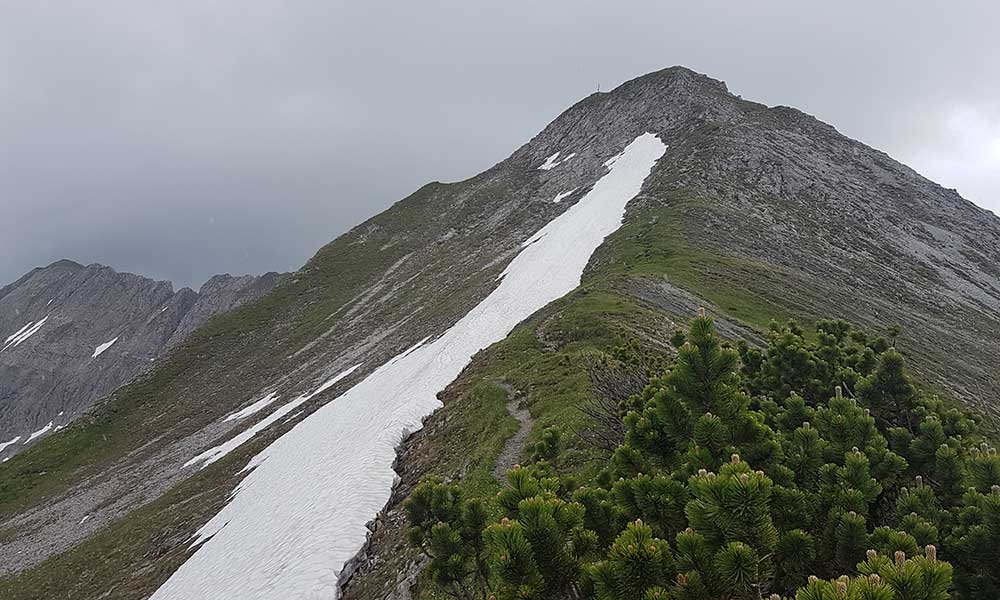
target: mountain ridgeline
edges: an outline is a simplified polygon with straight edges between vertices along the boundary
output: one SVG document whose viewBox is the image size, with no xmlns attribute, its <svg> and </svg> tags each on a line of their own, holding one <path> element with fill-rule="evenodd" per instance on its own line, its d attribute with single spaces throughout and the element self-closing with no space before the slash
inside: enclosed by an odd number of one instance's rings
<svg viewBox="0 0 1000 600">
<path fill-rule="evenodd" d="M 1000 394 L 1000 219 L 799 110 L 752 103 L 730 93 L 723 83 L 677 66 L 643 76 L 576 103 L 507 159 L 463 182 L 432 183 L 326 245 L 298 271 L 191 331 L 180 344 L 169 342 L 182 317 L 161 332 L 157 349 L 129 349 L 136 367 L 93 393 L 104 398 L 57 433 L 50 433 L 0 466 L 0 596 L 7 598 L 281 598 L 285 597 L 438 598 L 455 591 L 408 527 L 426 525 L 428 540 L 437 521 L 421 521 L 406 497 L 455 491 L 463 499 L 504 499 L 521 484 L 501 476 L 510 457 L 526 465 L 547 462 L 555 474 L 526 467 L 520 479 L 576 478 L 614 489 L 594 471 L 638 424 L 594 407 L 613 390 L 635 391 L 679 360 L 673 343 L 703 306 L 724 341 L 745 344 L 738 368 L 753 369 L 752 357 L 773 342 L 769 323 L 795 319 L 809 344 L 825 319 L 844 319 L 875 338 L 891 339 L 927 399 L 943 415 L 956 406 L 975 414 L 977 441 L 989 442 Z M 638 547 L 670 545 L 656 573 L 673 581 L 651 598 L 680 598 L 676 548 L 681 520 L 663 524 L 629 514 L 629 529 L 581 536 L 608 565 L 617 535 L 631 535 Z M 0 365 L 26 349 L 46 368 L 41 343 L 60 313 L 42 309 L 51 296 L 38 291 L 18 313 L 0 313 L 0 330 L 20 344 L 0 354 Z M 751 451 L 732 459 L 728 442 L 712 450 L 717 483 L 690 483 L 697 494 L 773 474 Z M 578 286 L 556 299 L 522 293 L 527 319 L 498 326 L 517 301 L 497 302 L 508 287 L 536 278 L 538 289 L 581 262 Z M 126 347 L 121 325 L 110 324 L 74 345 L 74 361 L 96 361 Z M 859 540 L 876 534 L 897 499 L 879 497 L 866 503 L 867 519 L 846 518 Z M 504 516 L 489 535 L 511 538 L 522 509 L 485 501 L 474 527 Z M 373 477 L 347 489 L 327 482 L 370 454 Z M 471 359 L 460 352 L 427 353 L 480 331 L 491 330 Z M 632 598 L 587 585 L 543 587 L 532 593 Z M 639 356 L 640 374 L 608 379 L 598 366 Z M 127 322 L 151 325 L 172 296 L 165 291 Z M 349 457 L 315 452 L 339 444 L 346 437 L 356 449 L 378 440 L 378 451 Z M 739 548 L 725 554 L 712 538 L 702 555 L 721 561 L 761 560 Z M 747 374 L 728 382 L 751 396 L 776 393 Z M 771 589 L 784 595 L 809 573 L 771 571 L 793 583 Z M 837 598 L 839 583 L 819 582 L 813 599 Z M 848 552 L 835 556 L 838 573 L 859 575 Z M 600 245 L 592 252 L 579 242 L 592 220 Z M 814 394 L 808 381 L 790 381 L 785 396 Z M 910 472 L 895 472 L 883 489 L 899 491 Z M 456 568 L 476 567 L 476 550 L 461 553 Z M 846 469 L 861 459 L 831 454 L 828 461 Z M 621 575 L 612 565 L 602 570 L 609 591 Z M 253 535 L 273 528 L 269 517 L 287 524 L 278 536 Z M 852 402 L 857 380 L 836 382 Z M 26 404 L 34 427 L 48 415 Z M 0 308 L 23 283 L 0 290 Z M 765 589 L 759 586 L 724 597 L 749 598 Z M 406 372 L 406 390 L 388 380 Z M 679 479 L 660 463 L 656 476 Z M 572 507 L 560 527 L 580 517 Z M 97 357 L 97 347 L 119 338 Z M 225 572 L 239 564 L 240 578 Z"/>
<path fill-rule="evenodd" d="M 214 276 L 197 292 L 185 287 L 175 293 L 170 283 L 119 272 L 97 264 L 86 266 L 64 260 L 33 270 L 15 282 L 0 289 L 0 335 L 5 340 L 0 347 L 0 442 L 14 441 L 0 452 L 6 459 L 25 446 L 35 431 L 38 437 L 65 425 L 105 395 L 149 368 L 150 364 L 214 315 L 264 295 L 278 282 L 278 275 L 233 277 L 228 275 Z"/>
</svg>

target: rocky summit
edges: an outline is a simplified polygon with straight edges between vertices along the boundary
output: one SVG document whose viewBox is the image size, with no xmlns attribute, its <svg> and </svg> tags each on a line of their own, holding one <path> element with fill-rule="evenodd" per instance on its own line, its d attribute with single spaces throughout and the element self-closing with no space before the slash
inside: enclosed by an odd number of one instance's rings
<svg viewBox="0 0 1000 600">
<path fill-rule="evenodd" d="M 278 283 L 278 274 L 236 277 L 221 274 L 207 281 L 198 293 L 186 287 L 175 292 L 171 284 L 117 271 L 98 264 L 84 266 L 65 259 L 32 271 L 0 290 L 0 427 L 1 455 L 5 460 L 42 436 L 61 429 L 107 394 L 152 367 L 154 362 L 214 315 L 260 297 Z"/>
<path fill-rule="evenodd" d="M 589 365 L 633 343 L 669 359 L 676 352 L 670 338 L 704 308 L 725 340 L 765 345 L 771 322 L 793 319 L 806 328 L 835 317 L 891 339 L 928 390 L 975 412 L 988 428 L 1000 402 L 1000 218 L 797 109 L 761 105 L 732 94 L 722 82 L 676 66 L 578 101 L 508 158 L 469 180 L 429 184 L 321 248 L 301 269 L 279 280 L 223 280 L 198 295 L 102 269 L 62 263 L 31 274 L 0 292 L 0 326 L 8 345 L 0 354 L 4 391 L 0 429 L 12 437 L 45 426 L 58 410 L 74 415 L 101 396 L 95 408 L 0 466 L 0 594 L 4 598 L 250 599 L 336 597 L 376 600 L 435 596 L 425 557 L 406 541 L 403 501 L 426 474 L 492 497 L 504 489 L 493 475 L 528 457 L 548 425 L 587 430 L 587 406 L 599 392 Z M 93 372 L 78 384 L 86 400 L 44 374 Z M 8 404 L 8 380 L 34 392 Z"/>
</svg>

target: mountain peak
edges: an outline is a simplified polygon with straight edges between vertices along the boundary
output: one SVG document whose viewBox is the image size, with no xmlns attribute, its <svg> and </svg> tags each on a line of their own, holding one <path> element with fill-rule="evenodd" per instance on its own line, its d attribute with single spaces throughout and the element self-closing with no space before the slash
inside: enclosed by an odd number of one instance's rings
<svg viewBox="0 0 1000 600">
<path fill-rule="evenodd" d="M 729 94 L 728 88 L 724 82 L 680 65 L 675 65 L 636 77 L 623 83 L 609 93 L 621 91 L 645 88 L 671 88 L 675 90 L 684 90 L 693 94 Z"/>
<path fill-rule="evenodd" d="M 84 265 L 72 260 L 63 258 L 55 261 L 42 268 L 45 269 L 59 269 L 80 270 L 86 268 Z"/>
<path fill-rule="evenodd" d="M 728 124 L 743 122 L 768 109 L 763 105 L 746 101 L 730 92 L 724 82 L 682 66 L 673 66 L 633 78 L 606 92 L 597 92 L 576 103 L 556 118 L 523 149 L 524 153 L 513 158 L 527 157 L 532 163 L 550 155 L 562 146 L 586 144 L 605 160 L 619 151 L 631 140 L 646 132 L 665 133 L 674 138 L 673 132 L 692 131 L 707 123 Z"/>
</svg>

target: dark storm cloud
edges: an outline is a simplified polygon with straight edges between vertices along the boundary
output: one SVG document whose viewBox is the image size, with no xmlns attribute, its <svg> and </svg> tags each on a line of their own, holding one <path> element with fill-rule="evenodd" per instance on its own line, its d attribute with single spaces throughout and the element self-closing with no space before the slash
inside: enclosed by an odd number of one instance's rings
<svg viewBox="0 0 1000 600">
<path fill-rule="evenodd" d="M 580 2 L 353 2 L 123 1 L 0 2 L 0 281 L 10 281 L 32 266 L 67 257 L 196 285 L 213 273 L 295 269 L 323 243 L 428 181 L 469 177 L 507 156 L 565 108 L 600 85 L 604 89 L 651 70 L 680 63 L 725 81 L 734 92 L 765 103 L 797 106 L 908 163 L 940 183 L 995 211 L 1000 207 L 1000 83 L 996 70 L 1000 41 L 993 28 L 1000 19 L 995 3 L 751 2 Z"/>
</svg>

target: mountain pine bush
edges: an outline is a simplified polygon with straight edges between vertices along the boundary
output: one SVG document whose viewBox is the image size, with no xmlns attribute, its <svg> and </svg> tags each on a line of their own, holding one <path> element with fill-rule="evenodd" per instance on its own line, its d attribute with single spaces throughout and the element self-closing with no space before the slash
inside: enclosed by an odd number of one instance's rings
<svg viewBox="0 0 1000 600">
<path fill-rule="evenodd" d="M 529 463 L 508 472 L 508 485 L 488 501 L 463 497 L 461 485 L 428 478 L 406 500 L 409 542 L 429 556 L 428 576 L 441 592 L 459 599 L 510 600 L 752 600 L 983 600 L 1000 598 L 1000 456 L 979 431 L 972 416 L 922 393 L 906 370 L 904 357 L 884 339 L 866 335 L 842 321 L 821 321 L 811 337 L 794 323 L 772 326 L 766 347 L 732 346 L 718 338 L 712 320 L 700 315 L 686 332 L 672 334 L 677 358 L 640 393 L 618 402 L 625 437 L 596 476 L 585 479 L 560 457 L 568 436 L 556 428 L 547 428 L 528 451 Z"/>
</svg>

